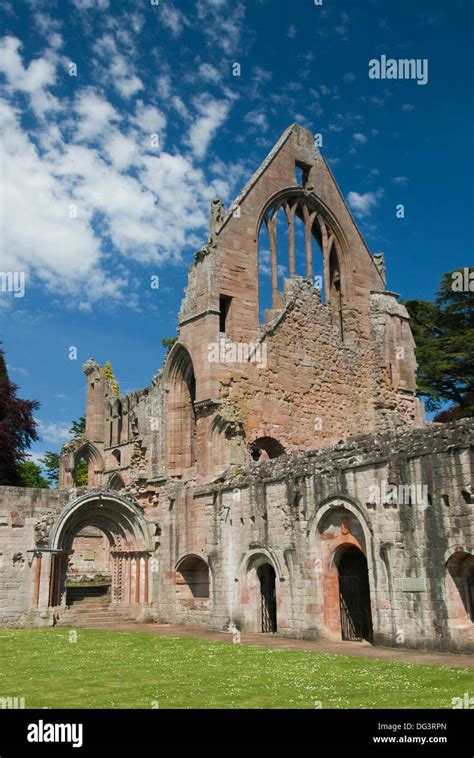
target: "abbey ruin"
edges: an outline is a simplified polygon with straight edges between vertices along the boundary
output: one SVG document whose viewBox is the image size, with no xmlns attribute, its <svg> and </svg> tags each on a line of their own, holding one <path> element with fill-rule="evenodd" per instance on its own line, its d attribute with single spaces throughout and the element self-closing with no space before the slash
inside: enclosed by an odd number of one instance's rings
<svg viewBox="0 0 474 758">
<path fill-rule="evenodd" d="M 179 315 L 179 337 L 150 386 L 118 397 L 100 365 L 90 359 L 86 365 L 86 434 L 63 447 L 58 490 L 0 487 L 0 624 L 15 626 L 104 624 L 116 619 L 139 619 L 312 638 L 364 639 L 376 644 L 456 651 L 474 651 L 474 589 L 472 457 L 474 424 L 468 420 L 447 424 L 428 424 L 416 395 L 416 359 L 407 310 L 387 287 L 383 256 L 370 254 L 329 168 L 307 129 L 290 126 L 228 210 L 219 200 L 212 203 L 208 243 L 195 254 Z M 261 318 L 262 294 L 258 285 L 264 244 L 272 299 Z M 77 488 L 74 477 L 79 460 L 88 462 L 88 486 Z"/>
</svg>

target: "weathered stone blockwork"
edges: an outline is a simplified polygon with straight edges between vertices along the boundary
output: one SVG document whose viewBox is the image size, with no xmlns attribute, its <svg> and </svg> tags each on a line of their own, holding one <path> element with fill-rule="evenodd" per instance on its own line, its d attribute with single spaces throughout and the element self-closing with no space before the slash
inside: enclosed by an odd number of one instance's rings
<svg viewBox="0 0 474 758">
<path fill-rule="evenodd" d="M 79 622 L 74 610 L 102 612 L 106 603 L 117 614 L 224 629 L 238 628 L 300 636 L 369 639 L 375 643 L 452 650 L 473 650 L 474 591 L 472 458 L 474 423 L 426 424 L 416 394 L 414 345 L 406 310 L 386 288 L 383 256 L 370 254 L 327 165 L 306 129 L 290 127 L 226 213 L 218 200 L 212 202 L 209 241 L 195 256 L 179 316 L 179 339 L 149 387 L 118 397 L 102 367 L 90 359 L 84 368 L 87 379 L 86 434 L 62 449 L 59 491 L 0 489 L 0 623 L 14 625 Z M 264 323 L 259 323 L 259 239 L 262 223 L 269 231 L 272 302 Z M 303 223 L 306 273 L 296 275 L 294 224 Z M 73 488 L 79 459 L 88 460 L 88 488 Z M 324 286 L 314 286 L 313 247 L 322 253 Z M 276 230 L 278 213 L 285 213 L 289 242 L 282 252 Z M 279 288 L 278 266 L 283 265 L 286 255 L 288 275 Z"/>
</svg>

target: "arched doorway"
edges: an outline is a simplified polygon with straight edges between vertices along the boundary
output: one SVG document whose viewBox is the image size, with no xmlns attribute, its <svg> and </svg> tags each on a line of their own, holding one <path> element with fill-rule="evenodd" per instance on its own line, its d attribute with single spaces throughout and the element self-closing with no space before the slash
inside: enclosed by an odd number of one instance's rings
<svg viewBox="0 0 474 758">
<path fill-rule="evenodd" d="M 232 620 L 237 621 L 239 629 L 254 633 L 273 633 L 277 631 L 278 625 L 278 609 L 282 601 L 281 590 L 281 568 L 275 555 L 264 547 L 254 546 L 249 554 L 242 554 L 239 571 L 240 576 L 238 588 L 238 598 L 233 610 Z"/>
<path fill-rule="evenodd" d="M 65 580 L 66 605 L 70 607 L 93 610 L 98 610 L 109 606 L 111 602 L 112 584 L 112 558 L 110 546 L 106 533 L 97 526 L 86 526 L 80 528 L 72 539 L 68 556 Z"/>
<path fill-rule="evenodd" d="M 455 627 L 471 626 L 474 621 L 474 555 L 463 550 L 457 550 L 450 557 L 446 564 L 448 585 L 447 587 L 448 601 L 450 612 L 450 618 Z"/>
<path fill-rule="evenodd" d="M 277 615 L 276 592 L 276 575 L 274 569 L 268 562 L 258 567 L 257 574 L 260 584 L 261 618 L 261 631 L 265 633 L 275 633 L 277 630 Z"/>
<path fill-rule="evenodd" d="M 369 582 L 367 561 L 362 551 L 354 545 L 341 550 L 337 562 L 339 585 L 339 593 L 342 640 L 363 640 L 372 641 L 373 636 L 372 625 Z"/>
<path fill-rule="evenodd" d="M 63 610 L 86 599 L 86 604 L 96 604 L 102 606 L 128 606 L 135 616 L 139 609 L 150 602 L 151 590 L 150 585 L 149 558 L 153 551 L 153 545 L 147 523 L 138 508 L 129 500 L 112 492 L 87 494 L 71 502 L 62 512 L 53 526 L 48 540 L 48 553 L 50 557 L 49 584 L 49 607 Z"/>
</svg>

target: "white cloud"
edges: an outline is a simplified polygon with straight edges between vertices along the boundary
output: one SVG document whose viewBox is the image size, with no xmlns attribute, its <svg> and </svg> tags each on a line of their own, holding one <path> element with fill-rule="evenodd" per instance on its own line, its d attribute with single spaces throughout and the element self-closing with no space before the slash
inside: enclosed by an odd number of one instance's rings
<svg viewBox="0 0 474 758">
<path fill-rule="evenodd" d="M 367 141 L 367 137 L 364 135 L 360 133 L 355 133 L 353 134 L 353 138 L 357 143 L 361 144 L 365 144 Z"/>
<path fill-rule="evenodd" d="M 269 127 L 266 115 L 263 110 L 255 110 L 247 113 L 244 117 L 244 121 L 256 127 L 260 130 L 267 131 Z"/>
<path fill-rule="evenodd" d="M 171 33 L 174 38 L 178 38 L 181 34 L 187 22 L 186 18 L 182 12 L 167 2 L 160 5 L 158 19 Z"/>
<path fill-rule="evenodd" d="M 216 84 L 220 83 L 221 79 L 221 76 L 219 72 L 215 67 L 210 64 L 206 63 L 202 63 L 199 67 L 198 72 L 199 76 L 206 81 Z"/>
<path fill-rule="evenodd" d="M 110 123 L 119 119 L 119 115 L 113 106 L 91 88 L 80 92 L 75 103 L 75 111 L 79 119 L 76 125 L 76 139 L 81 140 L 89 140 L 96 137 L 103 132 L 108 127 Z"/>
<path fill-rule="evenodd" d="M 99 10 L 106 10 L 109 6 L 109 0 L 72 0 L 74 6 L 79 10 L 90 10 L 94 9 Z"/>
<path fill-rule="evenodd" d="M 123 171 L 140 160 L 138 146 L 134 139 L 126 136 L 115 129 L 112 133 L 109 133 L 103 143 L 103 146 L 106 154 L 113 165 L 119 171 Z"/>
<path fill-rule="evenodd" d="M 383 189 L 379 189 L 374 192 L 369 192 L 362 194 L 352 191 L 348 193 L 347 200 L 350 208 L 354 213 L 357 216 L 361 217 L 369 215 L 378 204 L 384 193 Z"/>
<path fill-rule="evenodd" d="M 81 218 L 70 219 L 69 212 L 74 200 L 68 189 L 57 177 L 53 168 L 46 160 L 42 160 L 27 134 L 20 128 L 17 116 L 12 108 L 4 104 L 0 107 L 3 126 L 3 174 L 1 186 L 4 219 L 3 240 L 3 264 L 9 270 L 24 270 L 32 266 L 43 280 L 51 284 L 53 280 L 62 279 L 65 292 L 69 289 L 70 278 L 84 277 L 97 260 L 100 247 L 89 225 L 90 212 L 83 213 Z"/>
<path fill-rule="evenodd" d="M 19 374 L 23 376 L 28 376 L 29 372 L 25 369 L 24 368 L 7 365 L 7 368 L 8 372 L 18 373 Z"/>
<path fill-rule="evenodd" d="M 139 277 L 129 275 L 132 263 L 153 264 L 180 259 L 183 248 L 200 246 L 205 239 L 210 199 L 218 194 L 228 200 L 242 174 L 241 166 L 211 172 L 211 180 L 196 166 L 194 158 L 202 159 L 219 128 L 227 118 L 232 102 L 231 98 L 216 99 L 207 94 L 194 97 L 191 109 L 193 117 L 181 143 L 192 148 L 187 155 L 179 155 L 179 146 L 173 145 L 173 154 L 164 151 L 168 118 L 157 105 L 138 100 L 123 113 L 114 107 L 99 87 L 81 87 L 78 81 L 71 97 L 64 96 L 56 110 L 42 112 L 25 127 L 16 108 L 17 83 L 28 92 L 35 77 L 45 98 L 50 97 L 49 86 L 55 82 L 52 52 L 48 49 L 32 71 L 22 60 L 18 41 L 7 38 L 0 42 L 6 50 L 7 82 L 4 98 L 0 100 L 3 175 L 0 189 L 3 193 L 2 265 L 8 270 L 27 271 L 27 289 L 42 286 L 69 306 L 88 311 L 96 301 L 119 302 L 133 308 L 138 299 L 132 288 L 138 286 Z M 170 78 L 163 74 L 159 81 L 168 90 L 167 107 L 190 119 L 187 107 L 173 91 Z M 98 42 L 97 54 L 102 61 L 116 47 L 113 37 L 105 35 Z M 156 151 L 150 146 L 149 133 L 160 134 L 160 145 Z"/>
<path fill-rule="evenodd" d="M 405 112 L 410 112 L 414 110 L 415 108 L 416 107 L 411 104 L 405 104 L 402 106 L 402 110 Z"/>
<path fill-rule="evenodd" d="M 408 184 L 409 180 L 408 177 L 404 176 L 397 176 L 392 179 L 392 183 L 396 185 L 404 185 Z"/>
<path fill-rule="evenodd" d="M 239 2 L 235 3 L 228 0 L 198 0 L 196 4 L 198 20 L 210 46 L 220 48 L 227 56 L 235 53 L 239 47 L 245 14 L 245 6 Z"/>
<path fill-rule="evenodd" d="M 100 72 L 101 78 L 104 84 L 108 84 L 112 83 L 125 100 L 129 98 L 145 87 L 142 82 L 135 72 L 135 68 L 130 56 L 126 57 L 120 50 L 112 33 L 105 33 L 95 43 L 93 48 L 102 64 Z"/>
<path fill-rule="evenodd" d="M 70 427 L 71 427 L 70 423 L 67 424 L 63 422 L 49 422 L 39 419 L 35 419 L 37 423 L 37 430 L 43 441 L 46 441 L 55 444 L 60 444 L 71 438 Z"/>
<path fill-rule="evenodd" d="M 153 135 L 158 135 L 159 139 L 159 149 L 163 149 L 164 141 L 164 135 L 167 123 L 166 116 L 159 109 L 154 106 L 145 106 L 142 101 L 137 101 L 134 115 L 130 117 L 131 123 L 137 127 L 145 135 L 150 138 Z M 148 145 L 152 144 L 149 140 Z"/>
<path fill-rule="evenodd" d="M 192 125 L 189 131 L 188 140 L 194 155 L 198 158 L 203 158 L 207 151 L 209 145 L 219 127 L 223 124 L 227 117 L 230 109 L 231 104 L 229 100 L 216 100 L 209 96 L 204 95 L 194 100 L 194 105 L 199 114 L 198 118 Z"/>
<path fill-rule="evenodd" d="M 14 37 L 7 36 L 0 40 L 0 72 L 4 73 L 7 81 L 7 91 L 11 93 L 15 92 L 22 92 L 29 95 L 32 107 L 38 115 L 42 115 L 47 111 L 59 108 L 57 99 L 47 92 L 46 88 L 56 82 L 56 62 L 52 55 L 49 59 L 45 57 L 32 60 L 28 66 L 24 68 L 19 52 L 22 46 L 20 40 Z"/>
<path fill-rule="evenodd" d="M 133 75 L 128 77 L 118 77 L 115 83 L 116 88 L 124 98 L 128 99 L 142 89 L 143 89 L 143 83 L 137 76 Z"/>
</svg>

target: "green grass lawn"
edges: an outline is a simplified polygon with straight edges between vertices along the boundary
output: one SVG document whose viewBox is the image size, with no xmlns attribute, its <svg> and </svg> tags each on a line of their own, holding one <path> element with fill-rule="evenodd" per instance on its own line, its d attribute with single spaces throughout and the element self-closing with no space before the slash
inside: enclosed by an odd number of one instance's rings
<svg viewBox="0 0 474 758">
<path fill-rule="evenodd" d="M 77 630 L 77 642 L 70 642 L 68 629 L 4 630 L 0 631 L 0 697 L 24 697 L 27 708 L 313 708 L 451 708 L 451 698 L 474 692 L 474 674 L 472 670 L 381 661 L 359 657 L 271 649 L 205 641 L 194 638 L 161 637 L 150 633 Z"/>
</svg>

